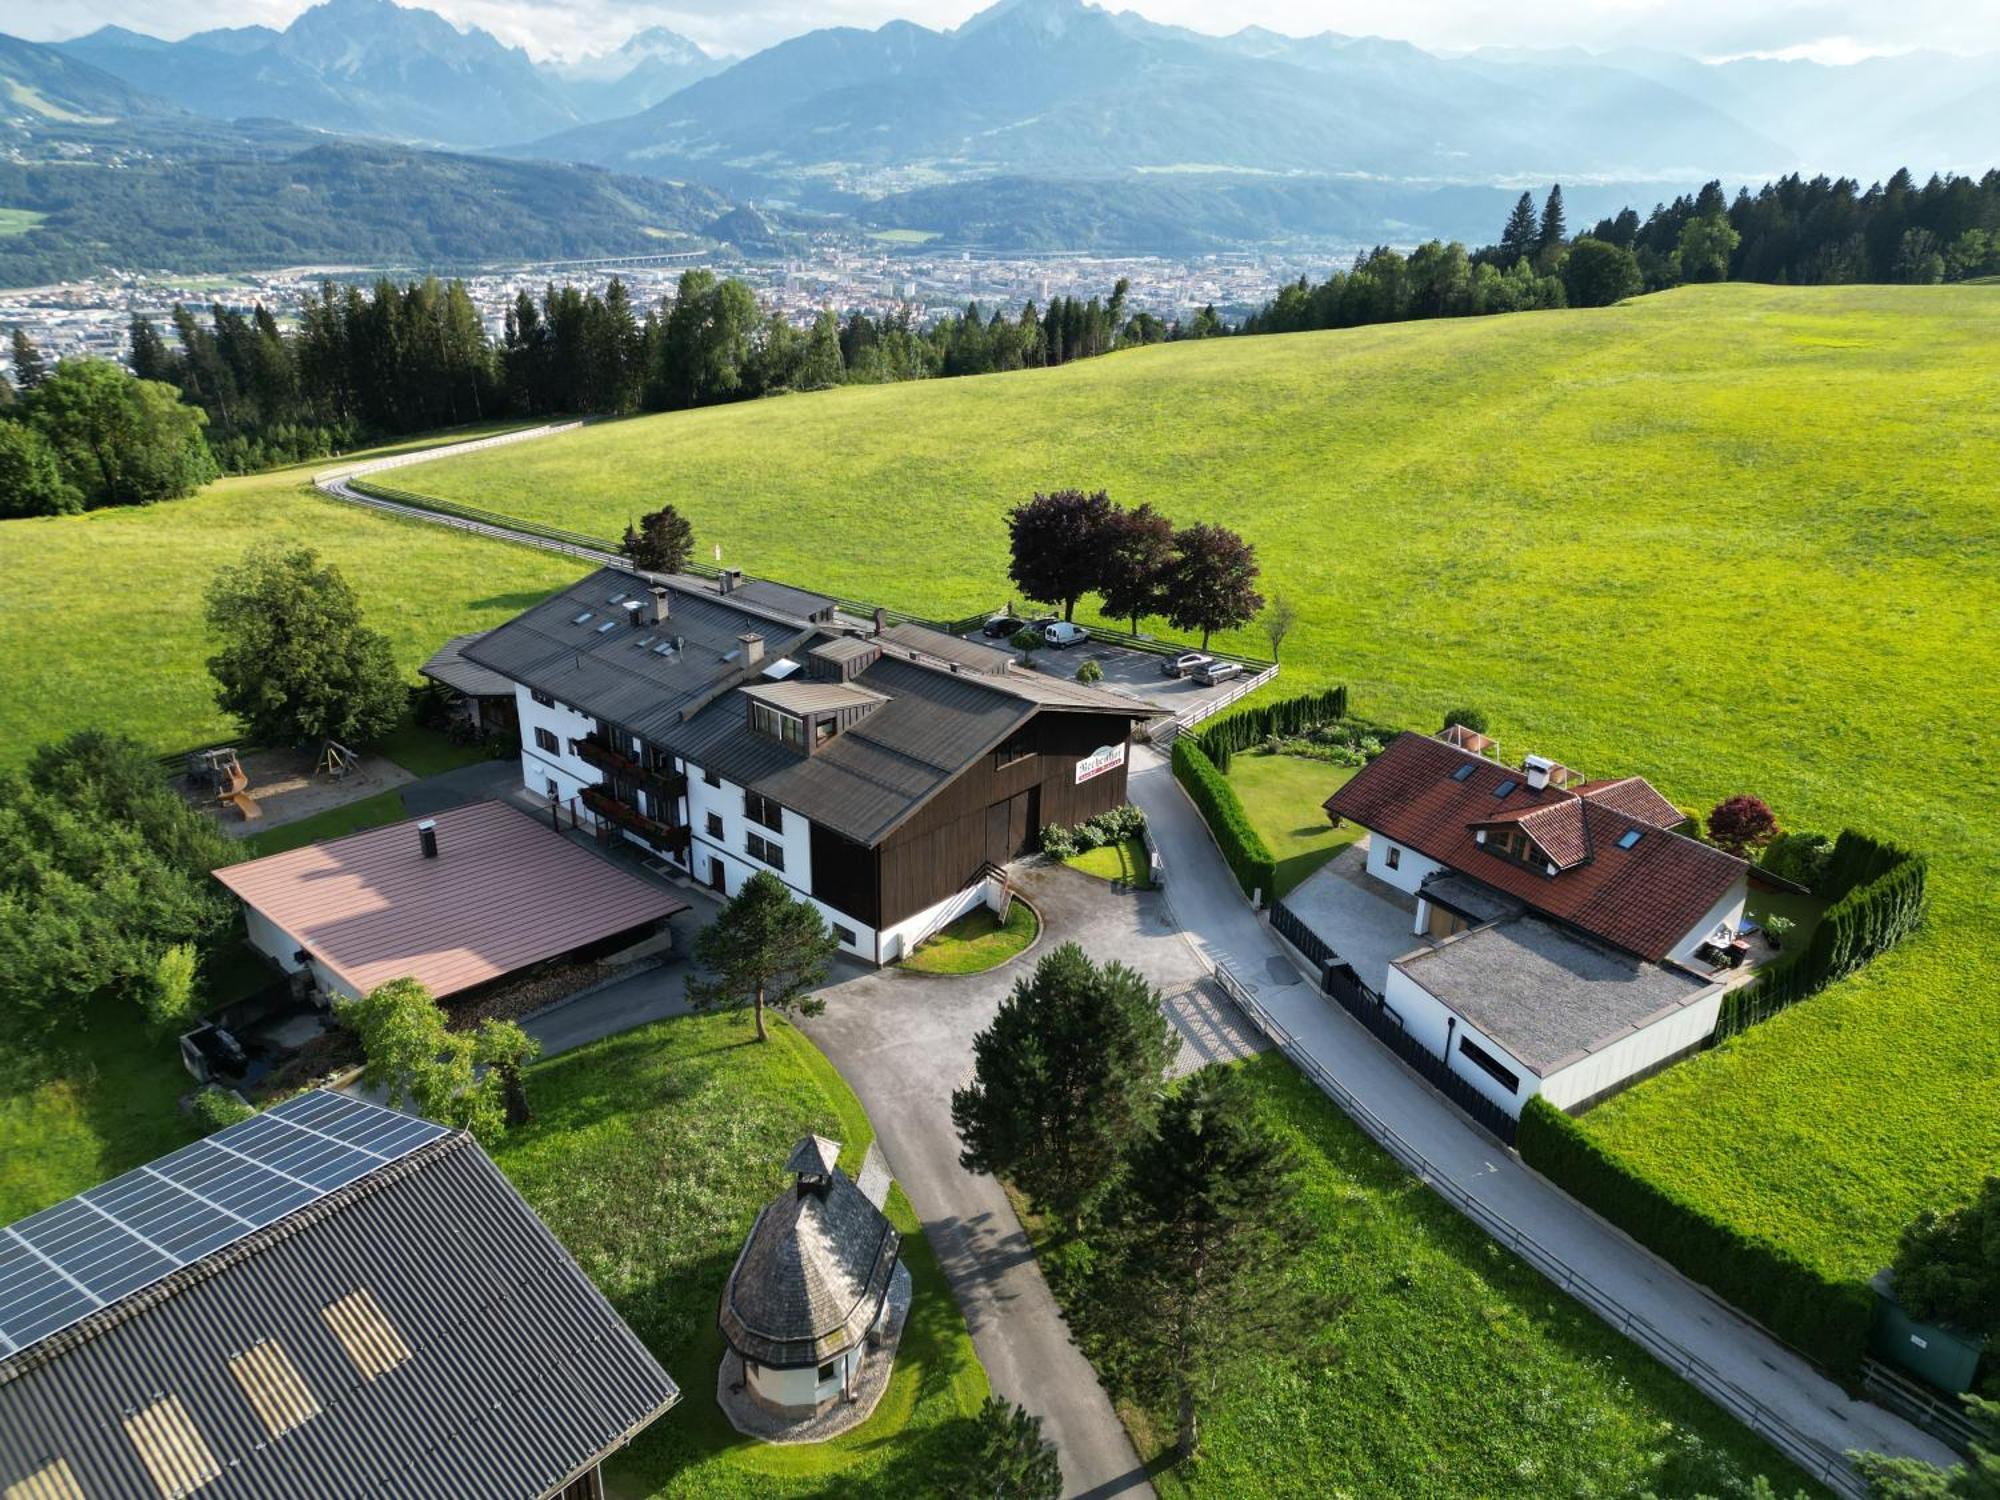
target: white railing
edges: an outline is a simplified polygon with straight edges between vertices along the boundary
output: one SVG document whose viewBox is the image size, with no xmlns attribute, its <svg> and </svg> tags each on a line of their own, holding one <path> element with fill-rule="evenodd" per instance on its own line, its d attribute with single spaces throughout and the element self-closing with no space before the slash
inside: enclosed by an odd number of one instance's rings
<svg viewBox="0 0 2000 1500">
<path fill-rule="evenodd" d="M 1347 1115 L 1412 1174 L 1551 1281 L 1772 1444 L 1809 1475 L 1838 1494 L 1864 1500 L 1871 1492 L 1842 1455 L 1805 1433 L 1569 1265 L 1561 1257 L 1461 1187 L 1338 1081 L 1262 1006 L 1225 963 L 1203 959 L 1236 1007 Z"/>
<path fill-rule="evenodd" d="M 312 483 L 317 487 L 339 480 L 432 461 L 457 455 L 554 435 L 579 429 L 585 424 L 580 419 L 519 429 L 483 438 L 422 448 L 373 460 L 366 460 L 319 472 L 312 476 Z"/>
<path fill-rule="evenodd" d="M 1209 699 L 1165 720 L 1149 721 L 1146 738 L 1156 747 L 1167 750 L 1179 736 L 1274 679 L 1280 670 L 1274 662 L 1252 676 L 1242 679 L 1229 691 L 1217 697 Z"/>
</svg>

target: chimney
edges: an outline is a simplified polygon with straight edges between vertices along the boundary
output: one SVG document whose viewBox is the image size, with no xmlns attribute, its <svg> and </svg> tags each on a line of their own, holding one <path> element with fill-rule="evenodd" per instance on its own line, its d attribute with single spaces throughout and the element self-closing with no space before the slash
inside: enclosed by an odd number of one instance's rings
<svg viewBox="0 0 2000 1500">
<path fill-rule="evenodd" d="M 652 600 L 651 623 L 655 625 L 665 624 L 670 619 L 670 590 L 663 586 L 655 585 L 650 590 Z"/>
<path fill-rule="evenodd" d="M 439 853 L 435 819 L 424 819 L 418 825 L 421 851 L 424 858 L 436 859 Z"/>
<path fill-rule="evenodd" d="M 747 670 L 753 670 L 762 664 L 764 657 L 764 638 L 760 634 L 746 633 L 738 636 L 740 651 L 740 665 Z"/>
<path fill-rule="evenodd" d="M 886 631 L 886 614 L 883 608 L 877 607 L 874 612 L 874 633 L 879 636 Z"/>
<path fill-rule="evenodd" d="M 1544 789 L 1549 785 L 1554 764 L 1549 758 L 1538 755 L 1527 755 L 1523 761 L 1523 768 L 1529 788 L 1538 791 Z"/>
<path fill-rule="evenodd" d="M 740 569 L 731 568 L 722 570 L 720 577 L 720 584 L 721 592 L 726 595 L 733 593 L 740 587 L 742 580 L 742 573 Z"/>
</svg>

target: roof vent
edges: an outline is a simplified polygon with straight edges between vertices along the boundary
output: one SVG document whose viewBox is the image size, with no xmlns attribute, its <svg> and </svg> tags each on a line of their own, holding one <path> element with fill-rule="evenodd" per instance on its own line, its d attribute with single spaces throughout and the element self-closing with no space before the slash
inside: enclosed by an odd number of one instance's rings
<svg viewBox="0 0 2000 1500">
<path fill-rule="evenodd" d="M 1548 787 L 1556 763 L 1546 757 L 1537 755 L 1526 755 L 1523 760 L 1523 768 L 1529 788 L 1538 791 Z"/>
<path fill-rule="evenodd" d="M 438 858 L 439 849 L 435 819 L 423 819 L 418 825 L 421 852 L 424 858 L 433 859 Z"/>
<path fill-rule="evenodd" d="M 755 670 L 764 659 L 764 637 L 757 633 L 744 633 L 737 637 L 739 648 L 739 659 L 742 666 L 747 669 Z"/>
<path fill-rule="evenodd" d="M 651 624 L 664 624 L 670 617 L 671 610 L 670 601 L 670 591 L 665 587 L 656 585 L 651 588 L 650 592 L 652 604 L 651 615 Z"/>
</svg>

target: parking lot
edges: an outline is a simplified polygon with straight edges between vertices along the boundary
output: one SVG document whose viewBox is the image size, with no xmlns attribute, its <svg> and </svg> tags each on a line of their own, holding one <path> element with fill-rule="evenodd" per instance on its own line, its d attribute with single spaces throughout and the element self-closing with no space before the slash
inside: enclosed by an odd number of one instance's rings
<svg viewBox="0 0 2000 1500">
<path fill-rule="evenodd" d="M 1072 678 L 1085 659 L 1094 657 L 1103 672 L 1103 686 L 1114 688 L 1158 706 L 1163 714 L 1177 715 L 1200 704 L 1223 697 L 1241 688 L 1243 676 L 1206 687 L 1187 677 L 1175 678 L 1162 674 L 1163 657 L 1150 652 L 1122 647 L 1109 641 L 1095 638 L 1069 648 L 1040 648 L 1031 654 L 1034 669 Z M 991 647 L 999 644 L 975 631 L 967 633 L 965 639 Z M 1246 667 L 1244 677 L 1254 675 L 1258 667 Z"/>
</svg>

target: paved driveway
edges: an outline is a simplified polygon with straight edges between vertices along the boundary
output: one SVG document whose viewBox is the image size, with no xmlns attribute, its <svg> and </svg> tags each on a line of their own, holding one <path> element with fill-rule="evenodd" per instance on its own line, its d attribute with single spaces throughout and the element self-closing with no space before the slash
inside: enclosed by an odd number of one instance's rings
<svg viewBox="0 0 2000 1500">
<path fill-rule="evenodd" d="M 1044 933 L 1036 948 L 996 971 L 974 976 L 930 976 L 892 969 L 853 978 L 825 992 L 827 1012 L 802 1024 L 855 1090 L 868 1111 L 889 1164 L 915 1208 L 961 1303 L 978 1352 L 996 1392 L 1036 1412 L 1060 1451 L 1068 1496 L 1150 1496 L 1151 1486 L 1089 1363 L 1075 1345 L 999 1183 L 961 1168 L 948 1108 L 951 1090 L 970 1080 L 972 1035 L 990 1022 L 1003 996 L 1050 945 L 1074 938 L 1097 960 L 1122 959 L 1161 985 L 1184 989 L 1203 974 L 1152 893 L 1129 893 L 1061 867 L 1034 867 L 1021 872 L 1020 884 L 1045 917 Z M 1200 1047 L 1229 1055 L 1227 1016 L 1210 1024 Z M 1196 989 L 1190 1014 L 1209 1009 Z"/>
</svg>

